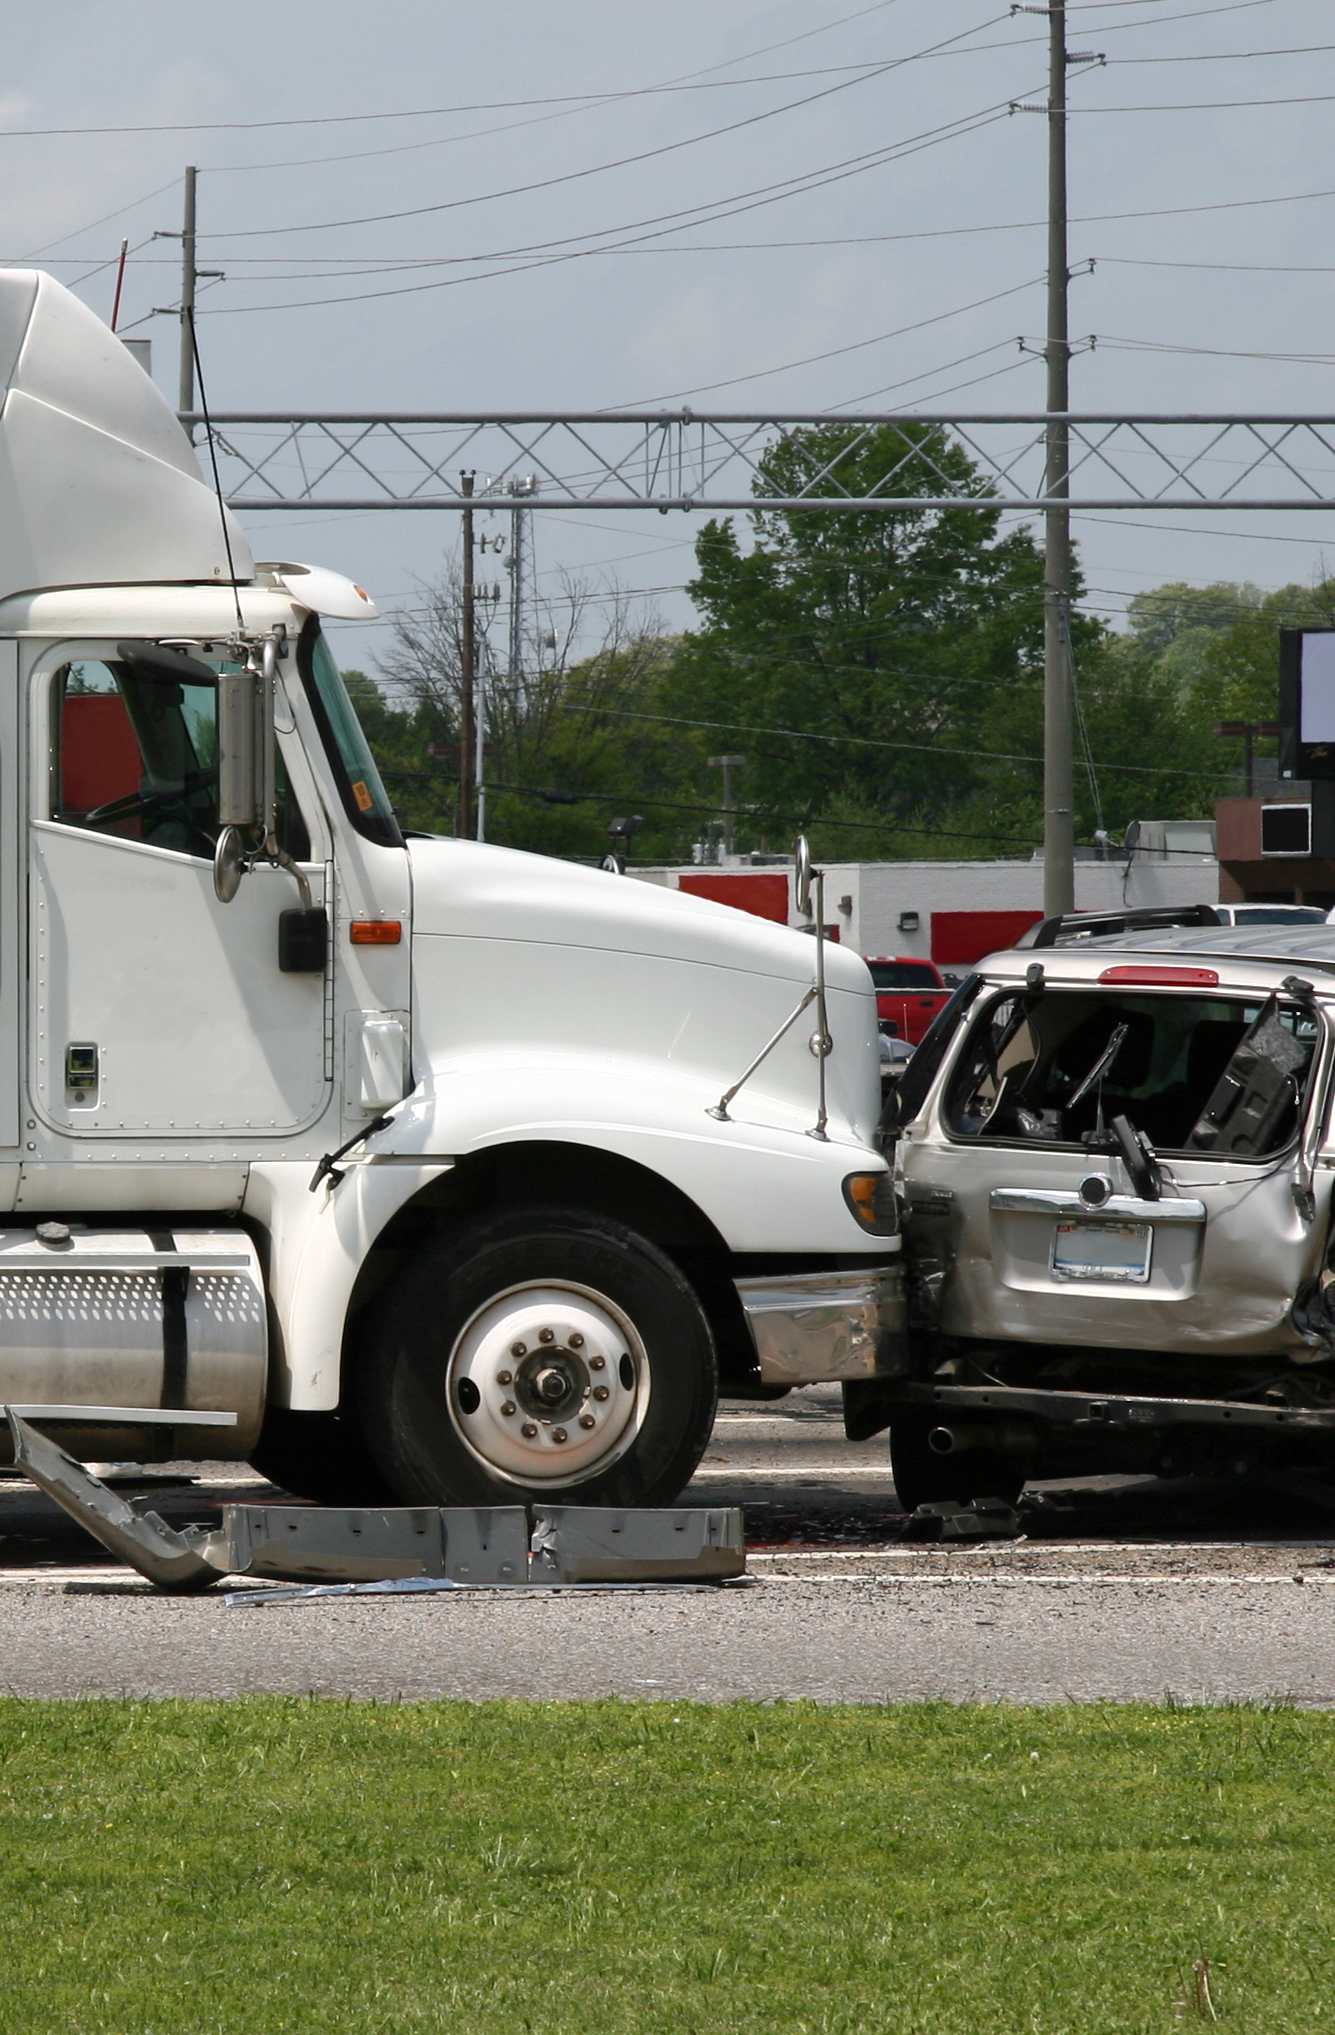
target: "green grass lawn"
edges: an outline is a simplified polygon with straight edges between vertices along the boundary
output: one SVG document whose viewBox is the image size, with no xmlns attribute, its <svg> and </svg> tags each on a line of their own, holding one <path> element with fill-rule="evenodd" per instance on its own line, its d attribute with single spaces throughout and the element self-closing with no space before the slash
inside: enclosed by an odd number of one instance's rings
<svg viewBox="0 0 1335 2035">
<path fill-rule="evenodd" d="M 873 2035 L 1085 2035 L 1178 2029 L 1210 2018 L 1196 2000 L 1193 1966 L 1207 1958 L 1212 2005 L 1223 2027 L 1270 2035 L 1335 2027 L 1335 1717 L 1280 1709 L 869 1707 L 435 1703 L 396 1707 L 264 1699 L 224 1703 L 0 1702 L 0 2023 L 6 2034 L 231 2035 L 457 2029 L 471 2035 Z"/>
</svg>

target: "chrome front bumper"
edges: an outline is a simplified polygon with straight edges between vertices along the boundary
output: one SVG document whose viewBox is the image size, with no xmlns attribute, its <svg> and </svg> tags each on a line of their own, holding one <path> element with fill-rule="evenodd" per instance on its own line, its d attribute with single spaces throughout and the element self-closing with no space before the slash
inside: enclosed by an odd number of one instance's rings
<svg viewBox="0 0 1335 2035">
<path fill-rule="evenodd" d="M 735 1282 L 755 1345 L 763 1383 L 789 1385 L 906 1374 L 904 1274 L 899 1263 L 852 1272 L 828 1272 L 747 1279 Z"/>
</svg>

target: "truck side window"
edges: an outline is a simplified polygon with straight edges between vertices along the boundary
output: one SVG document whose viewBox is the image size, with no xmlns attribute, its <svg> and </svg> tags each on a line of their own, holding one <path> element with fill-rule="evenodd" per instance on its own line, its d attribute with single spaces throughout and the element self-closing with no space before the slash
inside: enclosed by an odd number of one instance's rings
<svg viewBox="0 0 1335 2035">
<path fill-rule="evenodd" d="M 213 857 L 217 834 L 217 693 L 211 686 L 148 681 L 115 660 L 85 660 L 64 665 L 53 676 L 50 816 L 61 823 L 206 859 Z M 296 860 L 309 859 L 309 838 L 279 761 L 278 778 L 279 835 Z"/>
</svg>

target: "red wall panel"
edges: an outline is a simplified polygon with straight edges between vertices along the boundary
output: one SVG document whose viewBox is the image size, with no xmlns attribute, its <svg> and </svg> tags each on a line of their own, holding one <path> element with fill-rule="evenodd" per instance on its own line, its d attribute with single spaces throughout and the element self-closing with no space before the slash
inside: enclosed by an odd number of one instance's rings
<svg viewBox="0 0 1335 2035">
<path fill-rule="evenodd" d="M 931 913 L 931 955 L 938 966 L 972 964 L 987 954 L 1013 946 L 1020 936 L 1044 916 L 1040 910 L 939 911 Z"/>
<path fill-rule="evenodd" d="M 678 888 L 684 892 L 729 905 L 759 917 L 785 925 L 788 921 L 788 902 L 789 880 L 785 871 L 741 872 L 707 872 L 681 874 Z"/>
</svg>

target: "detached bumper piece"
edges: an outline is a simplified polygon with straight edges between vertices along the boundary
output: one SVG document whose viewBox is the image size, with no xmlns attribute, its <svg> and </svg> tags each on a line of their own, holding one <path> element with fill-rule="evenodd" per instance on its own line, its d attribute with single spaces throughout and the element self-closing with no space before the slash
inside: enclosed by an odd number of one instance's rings
<svg viewBox="0 0 1335 2035">
<path fill-rule="evenodd" d="M 1004 1500 L 983 1498 L 970 1501 L 931 1501 L 920 1504 L 907 1520 L 900 1537 L 906 1542 L 975 1541 L 985 1538 L 1013 1539 L 1023 1536 L 1024 1522 L 1022 1512 Z"/>
<path fill-rule="evenodd" d="M 14 1409 L 6 1407 L 16 1466 L 109 1550 L 165 1592 L 197 1592 L 230 1575 L 302 1585 L 321 1591 L 412 1592 L 450 1588 L 696 1586 L 736 1579 L 745 1573 L 744 1519 L 738 1508 L 625 1511 L 589 1507 L 541 1506 L 527 1508 L 326 1508 L 274 1505 L 226 1505 L 221 1528 L 190 1527 L 178 1532 L 150 1510 L 123 1499 Z M 270 1593 L 247 1592 L 234 1601 L 266 1601 Z"/>
</svg>

